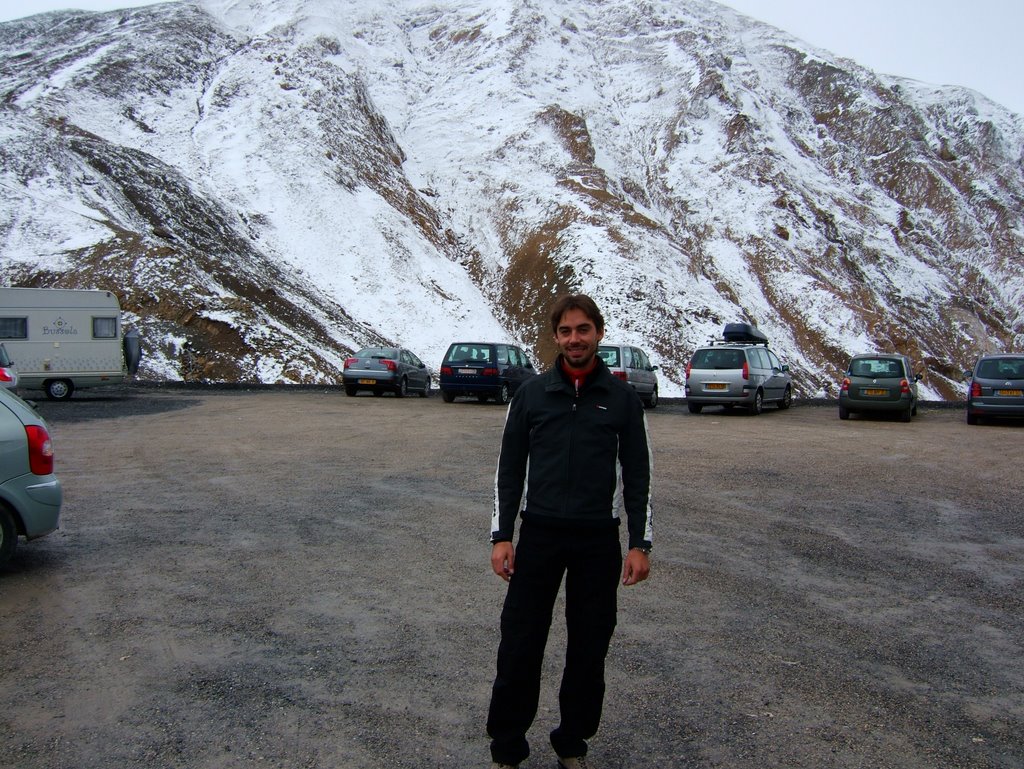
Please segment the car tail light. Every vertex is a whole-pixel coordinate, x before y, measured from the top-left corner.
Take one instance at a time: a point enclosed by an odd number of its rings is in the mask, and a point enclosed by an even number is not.
[[[745,381],[749,379],[749,364],[745,360],[742,369],[742,377]]]
[[[28,442],[30,471],[36,475],[47,475],[52,473],[54,464],[52,442],[46,429],[38,425],[25,425]]]
[[[453,373],[452,367],[448,366],[442,366],[440,370],[441,375],[447,376],[451,376]]]
[[[344,368],[347,369],[356,363],[357,359],[353,357],[346,359],[344,363]]]
[[[971,397],[982,397],[982,388],[979,382],[975,381],[971,383],[970,393]]]
[[[379,362],[385,366],[388,370],[393,372],[397,370],[397,365],[395,360],[384,359]]]
[[[851,381],[849,378],[844,378],[840,387],[841,392],[849,392]]]
[[[628,381],[628,374],[624,371],[612,371],[613,375],[623,381]]]
[[[499,370],[493,367],[483,368],[482,375],[485,376],[498,376]]]
[[[900,383],[900,394],[910,394],[911,392],[909,383],[907,379],[902,379]]]
[[[685,378],[689,380],[690,376],[692,368],[692,360],[687,363],[685,370]]]
[[[9,382],[13,381],[13,377],[7,368],[0,367],[0,382]]]

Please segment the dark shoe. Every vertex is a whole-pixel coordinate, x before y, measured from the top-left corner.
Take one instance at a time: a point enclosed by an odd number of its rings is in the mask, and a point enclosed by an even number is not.
[[[587,761],[586,756],[572,757],[561,757],[557,757],[559,769],[594,769]]]

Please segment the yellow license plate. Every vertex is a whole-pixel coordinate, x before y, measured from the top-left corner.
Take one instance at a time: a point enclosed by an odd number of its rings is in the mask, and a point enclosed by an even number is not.
[[[862,394],[866,396],[884,396],[888,395],[888,390],[879,388],[867,388],[862,390]]]
[[[995,390],[995,394],[999,396],[1020,397],[1024,396],[1024,392],[1020,389],[1003,389],[999,390]]]
[[[727,390],[729,386],[725,383],[705,383],[705,390]]]
[[[377,380],[373,379],[359,379],[358,382],[359,384],[368,385],[373,385],[377,383]]]

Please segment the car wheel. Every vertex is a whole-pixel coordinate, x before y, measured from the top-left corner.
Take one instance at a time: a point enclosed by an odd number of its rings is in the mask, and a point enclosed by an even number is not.
[[[451,403],[455,400],[455,395],[449,391],[442,390],[441,392],[443,401],[446,403]]]
[[[499,402],[502,404],[508,404],[511,399],[511,390],[510,386],[507,382],[503,383],[499,395]]]
[[[652,392],[650,396],[647,400],[645,405],[650,409],[656,408],[658,404],[658,391],[656,387]]]
[[[400,398],[406,396],[408,392],[408,382],[406,377],[402,377],[398,386],[396,390],[396,396]]]
[[[966,416],[966,420],[968,425],[977,425],[980,423],[980,419],[977,415],[971,414],[969,411]]]
[[[792,393],[791,389],[788,385],[784,392],[783,398],[778,404],[778,409],[783,410],[787,409],[791,406],[792,400]]]
[[[356,395],[358,390],[355,386],[348,385],[344,387],[346,395],[351,397]]]
[[[900,415],[900,421],[906,423],[911,422],[912,412],[911,408],[901,412]]]
[[[419,395],[423,398],[429,397],[431,389],[431,381],[429,377],[425,381],[425,383]]]
[[[17,533],[13,518],[8,510],[0,505],[0,566],[6,563],[13,555],[17,545]]]
[[[911,411],[911,415],[916,417],[918,412],[917,406],[916,404],[912,407]]]
[[[689,403],[688,402],[687,406],[690,413],[695,414],[701,414],[703,406],[701,404]]]
[[[73,383],[69,380],[59,379],[48,381],[45,385],[45,391],[48,398],[52,400],[66,400],[70,398],[74,389]]]
[[[753,402],[748,406],[748,413],[752,416],[756,416],[762,413],[763,409],[763,393],[760,389],[756,391]]]
[[[840,406],[839,409],[839,418],[842,420],[848,420],[850,416],[850,412],[846,407]]]

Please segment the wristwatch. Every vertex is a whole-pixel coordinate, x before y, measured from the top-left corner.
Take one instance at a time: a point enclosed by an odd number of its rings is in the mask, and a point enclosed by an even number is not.
[[[629,549],[634,550],[638,550],[645,554],[649,556],[652,548],[648,547],[640,546],[635,546]]]

